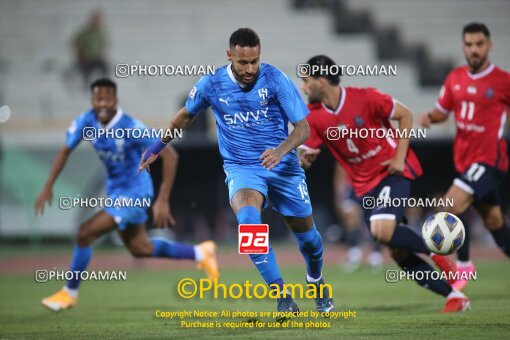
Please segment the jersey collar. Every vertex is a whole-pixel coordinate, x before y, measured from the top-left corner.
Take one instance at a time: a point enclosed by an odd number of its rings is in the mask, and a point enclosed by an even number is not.
[[[473,79],[474,80],[479,79],[489,74],[494,70],[495,66],[494,64],[490,64],[485,70],[479,73],[473,74],[468,70],[467,72],[469,77]]]
[[[227,66],[227,72],[230,78],[233,82],[239,86],[244,89],[246,86],[246,84],[244,84],[238,81],[237,80],[235,77],[231,68],[232,67],[232,63],[229,63]]]
[[[110,129],[122,118],[123,114],[123,112],[121,108],[117,108],[116,114],[114,115],[110,121],[106,124],[104,128],[106,129]]]
[[[327,107],[321,102],[322,107],[329,113],[331,114],[338,115],[342,109],[345,102],[346,95],[346,91],[344,87],[340,87],[341,91],[341,97],[340,102],[338,106],[334,111],[329,109],[328,107]]]

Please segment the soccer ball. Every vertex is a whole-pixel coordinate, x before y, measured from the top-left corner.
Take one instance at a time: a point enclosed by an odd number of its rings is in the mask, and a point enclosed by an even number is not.
[[[465,237],[465,230],[462,221],[455,215],[445,212],[439,212],[427,218],[422,227],[422,236],[426,245],[431,252],[441,255],[447,255],[452,254],[458,250],[463,245]]]

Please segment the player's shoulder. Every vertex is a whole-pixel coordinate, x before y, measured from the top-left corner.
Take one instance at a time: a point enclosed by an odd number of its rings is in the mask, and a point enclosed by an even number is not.
[[[122,116],[119,118],[117,126],[123,128],[142,128],[145,126],[144,125],[141,121],[127,113],[123,111],[122,111],[118,113]]]
[[[212,81],[217,81],[226,77],[228,77],[228,68],[230,64],[227,64],[215,69],[214,73],[210,73],[205,75],[201,77],[198,81],[200,83],[206,84]]]
[[[288,76],[281,70],[277,67],[270,64],[265,63],[261,63],[260,68],[260,75],[265,76],[268,81],[273,81],[277,82],[283,80],[283,79],[288,80]]]
[[[457,79],[460,77],[462,77],[468,74],[469,70],[467,65],[462,65],[451,70],[447,75],[445,79],[445,82],[449,80],[450,79]]]
[[[85,124],[91,124],[95,121],[96,117],[94,110],[92,108],[82,113],[75,117],[74,121],[78,123]]]
[[[82,129],[86,127],[94,126],[95,118],[95,114],[92,108],[75,117],[70,124],[67,129],[67,133],[73,134]]]
[[[215,69],[214,73],[205,74],[197,80],[191,92],[192,93],[196,92],[198,87],[198,89],[207,89],[212,84],[217,83],[223,81],[227,78],[229,77],[228,74],[227,69],[228,65],[224,65],[224,66]]]
[[[279,75],[284,74],[279,68],[273,65],[266,63],[261,63],[260,66],[260,72],[269,75]]]
[[[342,87],[345,91],[346,98],[353,97],[357,98],[359,97],[366,98],[367,96],[371,97],[375,95],[379,95],[384,94],[383,92],[378,89],[374,87],[358,87],[350,86],[348,87]]]
[[[507,71],[495,65],[494,68],[494,72],[498,77],[505,78],[510,81],[510,72]]]

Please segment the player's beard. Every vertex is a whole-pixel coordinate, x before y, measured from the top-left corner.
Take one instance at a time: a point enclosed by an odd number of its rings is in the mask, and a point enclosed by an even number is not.
[[[477,55],[478,59],[474,60],[473,61],[473,56],[467,59],[468,64],[471,69],[473,73],[476,73],[481,70],[480,69],[485,63],[487,59],[487,56],[486,56],[482,58]]]
[[[257,79],[259,74],[260,68],[257,71],[253,76],[251,82],[247,83],[243,80],[243,77],[239,75],[233,66],[232,65],[231,69],[237,81],[245,85],[249,85],[254,83]]]
[[[116,112],[116,110],[115,109],[111,110],[105,109],[99,109],[101,110],[96,110],[96,116],[99,121],[102,125],[106,125],[112,119]]]

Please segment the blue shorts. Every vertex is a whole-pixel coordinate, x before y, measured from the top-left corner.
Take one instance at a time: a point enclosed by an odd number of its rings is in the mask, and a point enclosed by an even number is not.
[[[485,203],[491,205],[500,205],[500,197],[498,189],[505,177],[505,173],[489,165],[481,163],[473,163],[467,170],[454,180],[454,184],[474,197],[475,202],[473,203],[476,205]]]
[[[364,212],[364,218],[368,227],[371,221],[379,219],[394,220],[398,223],[404,221],[405,211],[405,204],[398,204],[394,205],[388,204],[380,204],[377,206],[378,201],[383,201],[383,199],[389,199],[404,202],[409,198],[410,192],[410,180],[404,177],[391,175],[386,177],[373,189],[362,197],[361,201]]]
[[[148,219],[147,209],[150,207],[144,202],[148,202],[152,201],[152,195],[148,194],[143,194],[126,191],[121,191],[123,192],[109,193],[108,198],[121,200],[126,199],[134,204],[128,206],[116,207],[105,207],[104,209],[109,215],[113,217],[120,231],[125,231],[127,224],[137,225],[145,223]]]
[[[312,213],[311,201],[308,193],[305,174],[302,168],[298,164],[294,165],[290,165],[277,170],[266,170],[260,165],[230,165],[224,164],[224,170],[227,176],[225,182],[228,187],[230,204],[234,195],[238,190],[247,188],[255,190],[261,193],[265,199],[262,209],[266,208],[268,204],[268,199],[272,204],[274,209],[282,215],[292,217],[309,217]]]

